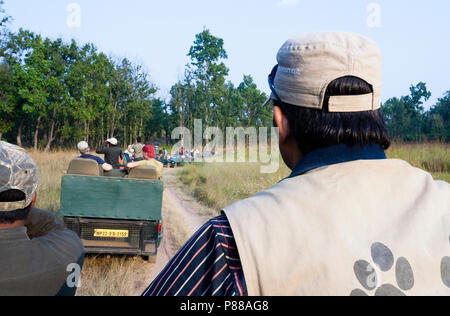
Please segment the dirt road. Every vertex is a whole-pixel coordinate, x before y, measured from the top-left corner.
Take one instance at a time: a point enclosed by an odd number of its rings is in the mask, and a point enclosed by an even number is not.
[[[164,181],[165,185],[163,203],[164,239],[160,248],[156,263],[148,268],[150,272],[148,279],[152,281],[167,264],[185,242],[200,228],[205,224],[208,219],[217,215],[215,211],[207,208],[200,204],[193,198],[186,193],[176,177],[176,169],[165,169],[164,176]]]
[[[158,253],[156,263],[149,263],[140,257],[108,256],[88,256],[85,261],[82,277],[82,285],[76,295],[85,296],[136,296],[141,294],[167,264],[180,248],[208,219],[217,215],[218,213],[201,205],[186,193],[176,177],[177,169],[164,169],[164,181],[165,185],[163,203],[163,221],[164,237]]]

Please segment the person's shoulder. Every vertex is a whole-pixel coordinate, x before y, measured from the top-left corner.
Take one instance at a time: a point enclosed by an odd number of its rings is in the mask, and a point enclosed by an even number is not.
[[[414,166],[408,162],[400,159],[387,159],[379,162],[383,167],[384,174],[391,174],[391,177],[398,179],[402,178],[405,179],[404,182],[427,183],[431,186],[432,185],[446,190],[450,190],[450,184],[447,182],[442,180],[438,180],[429,172],[423,169]]]
[[[233,235],[230,224],[226,215],[222,213],[222,215],[210,219],[192,236],[191,241],[196,240],[198,245],[203,245],[206,239],[210,244],[215,244],[224,238],[233,238]],[[220,241],[217,246],[220,247],[222,243]],[[201,242],[198,242],[200,238]]]
[[[136,166],[140,167],[141,166],[150,166],[153,164],[149,161],[144,159],[144,160],[136,161],[133,163],[137,165]]]
[[[220,230],[229,228],[230,225],[227,216],[224,214],[222,214],[218,216],[210,219],[207,223],[209,225],[213,227],[213,228],[217,228]]]
[[[216,217],[211,218],[199,229],[194,237],[194,239],[196,235],[202,235],[207,232],[211,232],[214,238],[211,238],[211,242],[217,242],[217,238],[228,237],[228,238],[233,237],[233,233],[232,233],[230,224],[226,215],[224,213]]]
[[[101,158],[97,156],[92,156],[92,159],[96,160],[100,165],[106,164],[105,163],[105,161]]]
[[[41,219],[44,218],[47,220],[55,220],[56,217],[55,217],[54,213],[47,210],[41,209],[36,207],[32,207],[27,218],[27,223],[37,221],[37,219]]]
[[[155,159],[153,159],[153,163],[157,165],[159,167],[163,167],[164,165],[159,161]]]
[[[93,160],[97,162],[101,165],[105,163],[105,161],[101,158],[97,156],[90,154],[86,154],[86,155],[79,157],[83,159],[88,159]]]
[[[307,182],[303,184],[305,176],[299,176],[294,178],[286,178],[270,187],[255,194],[247,198],[238,201],[222,209],[222,212],[227,215],[234,213],[243,213],[248,214],[252,211],[257,210],[262,206],[272,209],[276,209],[286,196],[294,196],[299,199],[305,198],[309,198],[310,189],[306,194],[304,185],[308,185]],[[302,190],[298,189],[302,186]]]

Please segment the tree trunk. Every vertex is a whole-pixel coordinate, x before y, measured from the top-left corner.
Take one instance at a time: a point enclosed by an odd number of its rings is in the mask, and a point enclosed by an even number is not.
[[[109,138],[115,137],[114,136],[116,127],[114,122],[112,120],[111,124],[111,128]]]
[[[34,134],[34,150],[37,151],[38,149],[38,140],[39,130],[41,118],[42,117],[38,116],[36,124],[36,126]]]
[[[134,123],[134,135],[133,133],[134,139],[137,139],[137,117],[135,114]]]
[[[116,127],[115,126],[114,122],[111,122],[111,128],[109,138],[112,138],[114,135]]]
[[[127,139],[127,117],[125,113],[124,122],[124,135],[123,142],[125,143]]]
[[[117,100],[114,101],[114,108],[112,116],[111,130],[111,134],[110,136],[111,138],[114,137],[115,130],[116,128],[115,124],[116,120],[116,114],[120,96],[119,94],[117,97]],[[112,97],[110,94],[110,98],[112,101]],[[119,118],[118,119],[119,121]]]
[[[113,120],[114,122],[115,109],[116,105],[115,101],[113,101],[112,95],[112,91],[110,91],[110,103],[113,104],[114,104],[114,109],[112,115],[111,120],[108,120],[108,115],[107,118],[107,130],[109,127],[109,131],[108,129],[107,132],[106,138],[111,138],[112,136],[111,134],[113,130],[113,124],[114,126]],[[109,126],[108,122],[112,122],[111,123]]]
[[[104,141],[105,140],[104,135],[104,118],[102,113],[101,124],[101,139],[102,137],[101,141]]]
[[[84,120],[84,141],[87,141],[87,122],[88,121]]]
[[[52,123],[50,127],[50,132],[49,130],[48,135],[47,146],[45,146],[45,152],[49,152],[51,147],[52,147],[52,144],[56,137],[55,136],[55,123],[56,107],[53,111],[53,114]]]
[[[133,144],[133,141],[131,133],[129,135],[129,143],[130,145]]]
[[[20,122],[20,124],[18,129],[17,140],[17,144],[19,147],[23,147],[22,144],[22,140],[21,142],[22,137],[23,121],[22,119]],[[1,136],[0,138],[1,140]]]

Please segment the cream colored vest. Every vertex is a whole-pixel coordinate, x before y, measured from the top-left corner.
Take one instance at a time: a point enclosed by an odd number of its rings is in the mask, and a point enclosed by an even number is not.
[[[249,296],[321,295],[450,295],[450,184],[433,180],[431,175],[400,160],[375,160],[350,162],[317,169],[305,175],[285,180],[265,191],[231,206],[224,210],[230,222],[238,248],[244,272]]]

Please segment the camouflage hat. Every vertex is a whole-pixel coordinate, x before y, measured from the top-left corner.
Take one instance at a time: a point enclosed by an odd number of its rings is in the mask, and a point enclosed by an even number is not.
[[[38,186],[39,179],[37,167],[34,162],[24,149],[8,143],[0,141],[0,193],[11,190],[18,190],[25,193],[25,200],[17,202],[0,202],[0,212],[5,211],[12,211],[28,207],[32,202],[33,198]]]

